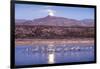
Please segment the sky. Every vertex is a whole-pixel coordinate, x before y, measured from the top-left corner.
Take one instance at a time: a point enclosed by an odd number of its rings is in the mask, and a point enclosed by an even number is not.
[[[69,7],[65,6],[67,7],[63,6],[57,6],[43,5],[36,5],[30,4],[32,5],[28,4],[15,4],[15,19],[21,19],[32,20],[38,18],[46,17],[47,15],[54,16],[63,17],[73,19],[79,20],[88,19],[94,19],[94,8],[90,8],[76,7]]]

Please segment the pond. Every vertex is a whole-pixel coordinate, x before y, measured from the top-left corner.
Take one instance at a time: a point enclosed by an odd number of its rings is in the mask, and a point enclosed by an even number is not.
[[[87,45],[83,44],[65,44],[59,45],[61,44],[57,45],[47,45],[43,44],[45,45],[38,44],[40,45],[36,44],[38,45],[26,45],[28,46],[24,45],[19,45],[15,46],[15,64],[16,66],[23,65],[29,65],[44,64],[48,64],[63,63],[78,62],[93,61],[94,61],[94,45],[92,44],[85,44]]]

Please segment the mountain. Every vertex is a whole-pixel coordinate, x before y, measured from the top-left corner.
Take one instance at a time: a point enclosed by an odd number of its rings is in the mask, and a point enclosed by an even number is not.
[[[83,19],[85,20],[81,20],[81,23],[85,26],[92,26],[93,28],[94,24],[94,20],[92,19]]]
[[[94,26],[94,20],[90,19],[78,20],[66,18],[62,17],[52,16],[49,15],[45,17],[32,20],[16,20],[15,22],[16,24],[29,25],[41,25],[54,26],[65,26],[69,27],[76,26],[74,27],[79,26],[90,26],[88,27],[93,26]]]
[[[16,18],[15,23],[22,23],[27,21],[29,20],[21,19],[17,19]]]
[[[15,24],[20,25],[24,25],[24,23],[26,23],[27,21],[27,23],[31,21],[31,20],[20,19],[16,19],[15,22]]]

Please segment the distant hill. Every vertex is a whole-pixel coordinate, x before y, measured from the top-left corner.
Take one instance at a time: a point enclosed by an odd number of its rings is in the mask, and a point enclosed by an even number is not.
[[[16,18],[15,23],[23,23],[28,21],[30,20],[21,19],[17,19]]]
[[[93,28],[94,24],[94,20],[92,19],[83,19],[85,20],[81,20],[81,23],[85,26],[92,26]]]
[[[38,18],[33,20],[27,20],[21,19],[23,20],[19,19],[16,19],[15,22],[16,24],[25,25],[41,25],[54,26],[64,26],[71,27],[75,26],[73,27],[79,26],[92,27],[94,26],[94,20],[92,19],[90,19],[78,20],[66,18],[62,17],[52,16],[48,15],[48,16],[42,18]]]

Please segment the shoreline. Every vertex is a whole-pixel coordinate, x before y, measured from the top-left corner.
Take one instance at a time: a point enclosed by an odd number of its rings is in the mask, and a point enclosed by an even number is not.
[[[92,38],[90,39],[15,39],[15,46],[18,45],[30,45],[39,44],[37,45],[45,44],[49,45],[47,44],[51,45],[55,44],[53,45],[58,44],[94,44],[94,39]]]

